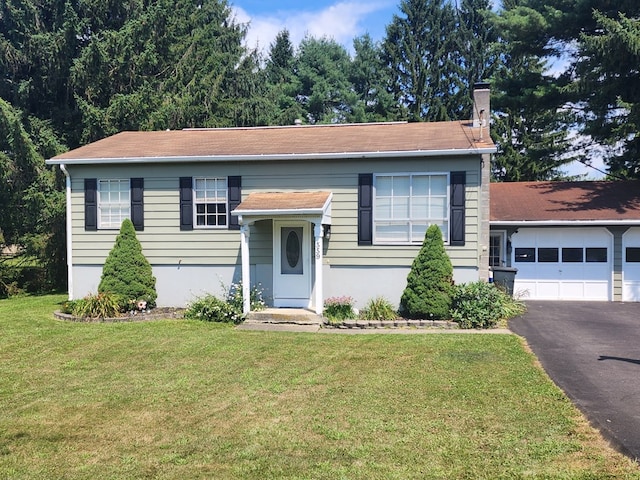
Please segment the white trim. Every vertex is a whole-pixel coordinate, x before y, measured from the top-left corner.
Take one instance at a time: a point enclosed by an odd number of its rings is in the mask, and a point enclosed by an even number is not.
[[[240,229],[241,239],[241,264],[242,282],[243,304],[243,314],[246,315],[250,312],[251,299],[250,298],[250,287],[251,283],[250,274],[250,251],[249,247],[250,231],[250,225],[242,225]]]
[[[640,219],[632,219],[626,220],[623,219],[619,220],[552,220],[530,221],[490,221],[490,227],[507,227],[511,226],[518,227],[539,227],[546,226],[550,227],[559,226],[611,226],[640,225]]]
[[[277,308],[283,307],[304,308],[309,308],[312,303],[312,288],[313,282],[312,261],[311,257],[312,253],[310,238],[311,223],[303,220],[277,219],[273,219],[273,287],[272,291],[273,295],[273,305]],[[302,228],[301,251],[301,258],[303,270],[302,275],[296,275],[297,283],[304,287],[304,292],[302,297],[281,295],[277,289],[283,284],[279,282],[282,276],[279,272],[282,259],[282,243],[284,239],[281,236],[281,227]],[[315,275],[319,274],[316,270]]]
[[[73,301],[73,292],[74,288],[73,281],[73,248],[72,225],[72,208],[71,185],[71,177],[64,163],[60,163],[60,168],[65,176],[66,214],[66,243],[67,265],[68,293],[68,299]]]
[[[192,179],[192,216],[193,214],[192,224],[194,230],[213,230],[217,229],[222,230],[228,230],[230,221],[229,206],[229,190],[228,183],[229,181],[227,176],[194,176]],[[217,184],[221,180],[224,185],[225,197],[224,202],[208,201],[206,197],[202,200],[198,201],[196,193],[196,184],[198,180],[204,180],[206,186],[207,181],[214,181],[216,185],[216,195],[218,191]],[[206,206],[210,204],[220,205],[224,203],[226,214],[225,225],[206,225],[206,219],[207,215],[206,210]],[[198,205],[205,205],[205,213],[203,215],[205,219],[205,224],[199,226],[197,221],[198,217],[197,208]],[[218,214],[216,213],[215,215],[217,220]]]
[[[322,224],[316,224],[314,226],[314,247],[315,269],[315,313],[318,315],[322,315],[323,309],[323,267],[323,228]]]
[[[172,163],[224,162],[263,161],[308,160],[370,159],[389,158],[399,158],[476,155],[491,154],[498,152],[496,147],[479,148],[394,151],[317,153],[267,154],[254,155],[226,155],[192,156],[146,157],[121,157],[99,158],[74,158],[48,159],[45,163],[49,165],[64,164],[70,165],[101,164]]]
[[[443,232],[444,245],[449,245],[450,241],[451,205],[451,172],[444,171],[438,172],[426,172],[407,172],[373,173],[372,214],[372,241],[373,245],[399,245],[404,246],[421,245],[424,240],[424,236],[419,240],[413,241],[410,236],[409,241],[394,241],[380,240],[376,238],[377,230],[377,197],[378,179],[381,177],[391,177],[391,178],[408,176],[410,179],[410,189],[409,200],[410,204],[413,197],[413,178],[418,176],[435,177],[445,177],[445,186],[446,190],[445,197],[445,216],[443,219],[446,232]],[[423,220],[414,220],[411,216],[406,221],[410,226]],[[395,220],[379,220],[380,223],[393,223]],[[426,228],[428,229],[431,224],[429,220],[434,220],[434,218],[428,218]],[[403,222],[404,220],[397,220],[397,222]],[[428,196],[430,201],[431,195]],[[411,228],[408,233],[411,233]]]

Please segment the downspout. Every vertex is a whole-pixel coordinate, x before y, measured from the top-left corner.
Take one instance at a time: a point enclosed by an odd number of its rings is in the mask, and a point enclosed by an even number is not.
[[[68,299],[73,300],[73,273],[72,242],[72,223],[71,214],[72,210],[71,199],[71,178],[69,173],[66,168],[65,164],[60,164],[60,170],[64,173],[66,181],[66,246],[67,266],[68,288]]]

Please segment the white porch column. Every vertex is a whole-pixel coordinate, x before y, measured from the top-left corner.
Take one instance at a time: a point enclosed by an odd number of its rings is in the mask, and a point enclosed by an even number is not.
[[[323,230],[321,222],[316,222],[314,225],[314,241],[315,263],[315,313],[321,316],[323,309]]]
[[[247,315],[250,311],[250,290],[251,286],[250,271],[250,259],[249,248],[250,228],[250,224],[242,224],[240,228],[241,240],[241,250],[242,272],[242,284],[243,306],[243,314]]]

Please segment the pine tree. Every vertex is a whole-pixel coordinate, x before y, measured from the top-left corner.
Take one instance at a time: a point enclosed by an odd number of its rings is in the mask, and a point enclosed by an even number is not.
[[[451,306],[453,289],[453,271],[451,262],[444,248],[442,233],[438,225],[431,225],[427,230],[422,248],[415,259],[407,278],[407,285],[402,295],[400,305],[400,312],[409,318],[432,319],[448,319]]]
[[[447,0],[403,0],[400,4],[401,15],[394,15],[392,22],[387,26],[386,37],[383,43],[383,58],[391,76],[391,89],[397,102],[407,109],[409,121],[441,121],[458,119],[459,105],[456,104],[456,93],[461,89],[461,72],[457,60],[459,53],[454,9]]]
[[[138,301],[143,300],[147,302],[147,307],[151,308],[155,306],[157,295],[155,288],[156,279],[152,274],[151,266],[143,254],[141,245],[137,238],[133,224],[130,219],[124,219],[119,234],[116,238],[115,243],[105,262],[100,283],[98,287],[98,293],[111,293],[119,295],[126,301]]]

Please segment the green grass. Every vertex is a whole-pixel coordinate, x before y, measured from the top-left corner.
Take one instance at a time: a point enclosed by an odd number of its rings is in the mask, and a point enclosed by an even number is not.
[[[0,478],[21,479],[193,479],[204,478],[273,479],[576,478],[640,478],[636,464],[611,450],[539,368],[515,335],[333,335],[238,331],[228,325],[182,320],[111,324],[65,323],[51,317],[61,296],[15,298],[0,301]]]

